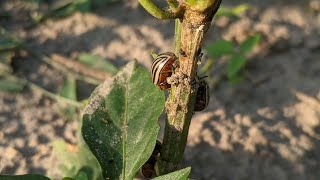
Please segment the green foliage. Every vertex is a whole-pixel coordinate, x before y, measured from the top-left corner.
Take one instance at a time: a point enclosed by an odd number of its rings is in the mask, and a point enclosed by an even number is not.
[[[0,76],[4,76],[12,73],[12,71],[11,64],[10,66],[13,57],[13,53],[12,53],[9,51],[3,51],[5,52],[0,52]]]
[[[16,38],[13,36],[8,35],[5,30],[0,27],[0,50],[1,52],[6,51],[12,50],[21,46],[21,42]]]
[[[227,67],[227,75],[229,79],[230,79],[238,75],[239,71],[244,67],[246,63],[246,59],[244,55],[235,53],[235,54],[232,55],[229,61],[229,63]]]
[[[72,100],[76,100],[77,99],[76,94],[76,81],[74,77],[70,76],[68,76],[63,83],[61,88],[60,93],[61,96]]]
[[[84,54],[80,54],[78,58],[79,61],[93,68],[108,72],[114,74],[118,72],[118,68],[115,66],[109,61],[103,58],[96,55],[94,55],[87,53],[82,53]]]
[[[191,169],[192,168],[188,167],[183,169],[164,175],[154,178],[152,179],[155,180],[187,180],[190,173]]]
[[[0,90],[4,91],[13,92],[19,92],[23,90],[26,84],[24,82],[9,78],[3,78],[5,79],[0,79]]]
[[[20,41],[19,41],[15,38],[6,34],[4,30],[0,28],[0,90],[2,91],[15,92],[19,92],[23,90],[26,85],[26,83],[16,78],[11,77],[12,70],[11,65],[10,66],[14,54],[13,53],[14,50],[20,47],[21,43]]]
[[[206,47],[206,51],[207,51],[209,56],[217,57],[221,57],[221,56],[233,53],[234,49],[234,44],[230,41],[225,40],[221,39],[211,44]]]
[[[34,13],[33,12],[32,17],[35,22],[40,22],[50,17],[59,18],[67,16],[77,11],[82,12],[88,12],[90,9],[90,1],[88,0],[56,0],[58,1],[54,1],[54,3],[49,6],[49,10],[45,12],[40,12]],[[37,2],[40,3],[42,2]]]
[[[27,174],[25,175],[0,175],[0,179],[3,180],[49,180],[51,179],[42,175],[34,174]]]
[[[82,134],[84,139],[92,152],[98,160],[101,166],[104,178],[117,179],[132,179],[141,166],[148,160],[155,146],[157,135],[159,130],[158,119],[164,107],[164,94],[151,83],[151,78],[149,72],[134,61],[132,61],[121,70],[112,80],[101,85],[94,91],[85,110],[83,118]]]
[[[150,52],[150,54],[154,60],[158,55],[156,53],[152,52]]]
[[[69,75],[64,81],[59,92],[60,96],[76,101],[77,101],[76,84],[76,80],[73,76]],[[76,116],[76,112],[77,108],[73,106],[68,105],[62,102],[59,102],[59,105],[61,109],[63,115],[68,119],[72,119]]]
[[[100,5],[107,4],[119,1],[120,0],[91,0],[91,4],[94,6],[99,6]]]
[[[203,10],[207,9],[209,7],[213,4],[214,4],[216,0],[185,0],[185,3],[193,9],[202,11]]]
[[[234,44],[233,42],[221,39],[207,46],[206,49],[207,52],[210,57],[207,62],[200,71],[200,73],[204,74],[204,73],[212,68],[214,64],[214,59],[216,58],[220,58],[224,56],[225,56],[229,59],[226,71],[226,74],[230,82],[234,84],[239,82],[243,79],[240,73],[241,71],[245,66],[247,62],[246,58],[247,54],[251,52],[255,46],[259,43],[261,39],[261,35],[260,34],[256,34],[252,36],[250,36],[239,45]]]
[[[256,35],[248,37],[245,41],[240,44],[240,52],[243,54],[249,53],[254,47],[255,46],[259,43],[261,39],[261,35],[260,34],[256,34]]]
[[[20,44],[21,43],[14,38],[6,36],[8,37],[3,36],[5,37],[1,37],[0,40],[0,51],[4,51],[9,50],[16,48],[20,45]]]
[[[59,168],[61,172],[64,176],[78,180],[96,180],[103,179],[101,170],[100,166],[98,162],[89,149],[84,143],[82,138],[79,138],[80,141],[77,146],[72,146],[67,144],[61,140],[55,141],[53,144],[53,151],[57,158],[58,156],[60,164],[59,163]]]
[[[218,17],[224,16],[231,17],[237,17],[239,16],[244,12],[251,8],[251,6],[247,4],[243,4],[233,7],[231,7],[221,6],[215,16]]]
[[[34,21],[38,23],[48,18],[59,18],[63,17],[68,16],[76,12],[81,12],[83,13],[88,12],[93,9],[91,8],[94,6],[99,6],[105,4],[111,3],[116,1],[118,0],[56,0],[51,4],[49,4],[49,8],[47,11],[41,12],[32,13],[32,17]],[[33,2],[39,4],[44,3],[42,0],[36,0]]]

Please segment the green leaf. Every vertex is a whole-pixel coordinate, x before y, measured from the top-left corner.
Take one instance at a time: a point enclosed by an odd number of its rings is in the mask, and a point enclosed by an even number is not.
[[[156,59],[155,58],[159,55],[155,53],[150,51],[150,56],[151,54],[152,58]]]
[[[251,6],[247,4],[242,4],[235,7],[233,7],[231,8],[232,7],[221,6],[215,16],[218,17],[224,16],[231,17],[237,17],[239,16],[244,12],[251,8]]]
[[[91,0],[91,3],[95,6],[103,5],[115,2],[119,1],[117,0]]]
[[[68,177],[63,177],[62,180],[76,180],[76,179]]]
[[[82,13],[87,12],[89,11],[91,7],[90,0],[57,0],[53,2],[52,6],[48,12],[45,12],[41,13],[41,12],[33,14],[32,17],[35,22],[38,23],[45,20],[45,19],[53,17],[58,18],[65,17],[70,15],[77,11],[84,12]]]
[[[0,36],[0,51],[5,51],[17,48],[21,45],[21,42],[16,39],[12,37],[6,36],[1,33]]]
[[[10,79],[0,79],[0,90],[4,91],[13,92],[21,92],[24,88],[26,84],[24,82]]]
[[[198,72],[199,72],[198,75],[203,76],[209,72],[211,70],[215,63],[214,59],[210,58],[208,58],[204,65],[200,69]]]
[[[229,63],[227,69],[227,74],[228,78],[230,78],[234,76],[245,66],[246,62],[246,57],[245,59],[244,55],[240,54],[234,54],[229,61]]]
[[[65,178],[72,178],[78,180],[85,180],[86,178],[92,180],[98,180],[103,179],[101,169],[99,163],[89,149],[85,144],[81,137],[77,146],[72,146],[67,144],[63,140],[53,141],[53,152],[59,160],[60,164],[59,165],[59,169],[64,176],[68,176]]]
[[[61,17],[69,15],[77,11],[84,12],[88,12],[90,9],[90,0],[59,0],[54,2],[52,11],[50,12],[48,12],[56,17]]]
[[[159,128],[158,119],[164,107],[164,93],[152,84],[150,73],[144,68],[138,65],[136,61],[132,61],[125,66],[112,80],[105,82],[96,89],[90,98],[89,103],[84,111],[82,130],[83,137],[92,152],[96,157],[101,165],[104,178],[117,179],[132,179],[141,166],[146,162],[151,155],[155,146]]]
[[[77,99],[76,94],[76,79],[70,76],[68,76],[63,83],[61,88],[60,93],[61,96],[72,100],[76,100]]]
[[[251,36],[246,39],[245,41],[240,44],[240,52],[245,54],[250,52],[253,48],[255,46],[259,43],[261,39],[261,35],[260,34],[256,34],[256,35]]]
[[[14,54],[13,53],[9,51],[4,51],[6,52],[0,52],[0,76],[5,75],[11,74],[12,73],[11,62]]]
[[[202,11],[206,9],[212,5],[217,0],[185,0],[185,4],[186,4],[192,8],[192,9]]]
[[[191,167],[189,167],[182,169],[165,175],[163,175],[152,179],[155,180],[187,180],[191,170]]]
[[[89,180],[89,179],[86,173],[81,171],[79,172],[78,173],[75,177],[76,180]]]
[[[235,85],[239,83],[244,79],[242,75],[239,75],[237,74],[231,77],[229,77],[229,82],[233,85]]]
[[[242,4],[237,6],[233,8],[231,9],[233,10],[231,10],[234,15],[238,16],[244,12],[251,8],[251,6],[247,4]]]
[[[108,72],[114,74],[118,72],[118,68],[115,66],[109,61],[104,59],[104,58],[94,55],[87,53],[82,53],[84,54],[80,54],[80,56],[78,58],[79,61],[90,66],[91,67]]]
[[[59,94],[63,97],[73,100],[77,101],[76,86],[76,80],[74,77],[70,76],[68,76],[63,83]],[[62,112],[64,116],[68,119],[73,119],[75,116],[77,108],[73,106],[66,105],[65,103],[59,103]]]
[[[234,50],[234,44],[230,41],[225,40],[221,39],[207,46],[206,49],[208,53],[209,56],[218,57],[220,57],[224,55],[228,55],[232,53]]]
[[[0,179],[3,180],[49,180],[51,179],[47,177],[42,175],[36,174],[26,174],[24,175],[0,175]]]

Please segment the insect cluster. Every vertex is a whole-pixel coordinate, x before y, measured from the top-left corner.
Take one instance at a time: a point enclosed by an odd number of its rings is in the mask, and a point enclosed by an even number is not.
[[[171,77],[176,67],[178,62],[177,58],[175,54],[171,52],[166,52],[158,55],[153,62],[151,69],[152,75],[152,80],[154,84],[158,86],[161,90],[168,90],[171,88],[171,84],[167,82],[167,78]],[[198,89],[196,97],[196,101],[194,109],[194,111],[201,111],[206,108],[209,102],[209,87],[206,81],[203,80],[203,78],[198,78],[197,76],[198,88]]]

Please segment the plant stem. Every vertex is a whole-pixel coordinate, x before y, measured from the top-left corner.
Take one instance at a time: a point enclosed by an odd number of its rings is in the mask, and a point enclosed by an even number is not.
[[[179,8],[175,9],[172,10],[174,11],[167,11],[162,9],[155,4],[150,0],[139,0],[139,2],[150,14],[159,19],[173,19],[178,18],[178,17],[180,14]],[[173,4],[169,5],[171,6],[172,5],[173,7]],[[173,0],[169,1],[171,2]]]
[[[139,2],[150,14],[159,19],[172,19],[172,15],[171,13],[160,8],[156,5],[150,0],[139,0]]]
[[[179,68],[174,72],[178,77],[182,77],[177,84],[172,86],[168,99],[166,103],[167,115],[163,144],[157,166],[157,173],[161,175],[176,170],[183,157],[184,150],[186,145],[190,122],[194,112],[194,104],[198,86],[195,80],[197,75],[197,70],[198,62],[200,59],[201,47],[204,37],[210,26],[212,19],[220,4],[221,0],[217,0],[214,4],[203,11],[198,11],[189,6],[184,4],[185,10],[182,18],[181,29],[181,42],[179,50],[185,52],[179,56]]]
[[[175,22],[175,33],[174,37],[175,37],[174,41],[175,53],[178,57],[180,53],[181,39],[181,24],[179,19],[176,19]]]

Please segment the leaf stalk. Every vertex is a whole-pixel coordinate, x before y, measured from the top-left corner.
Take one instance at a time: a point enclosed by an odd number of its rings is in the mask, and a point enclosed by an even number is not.
[[[159,7],[154,3],[153,4],[152,0],[139,0],[139,2],[147,11],[148,12],[153,16],[159,19],[174,19],[179,18],[181,14],[182,8],[179,7],[170,9],[171,10],[165,10]],[[168,3],[170,7],[175,7],[174,1],[170,0],[168,0]]]

